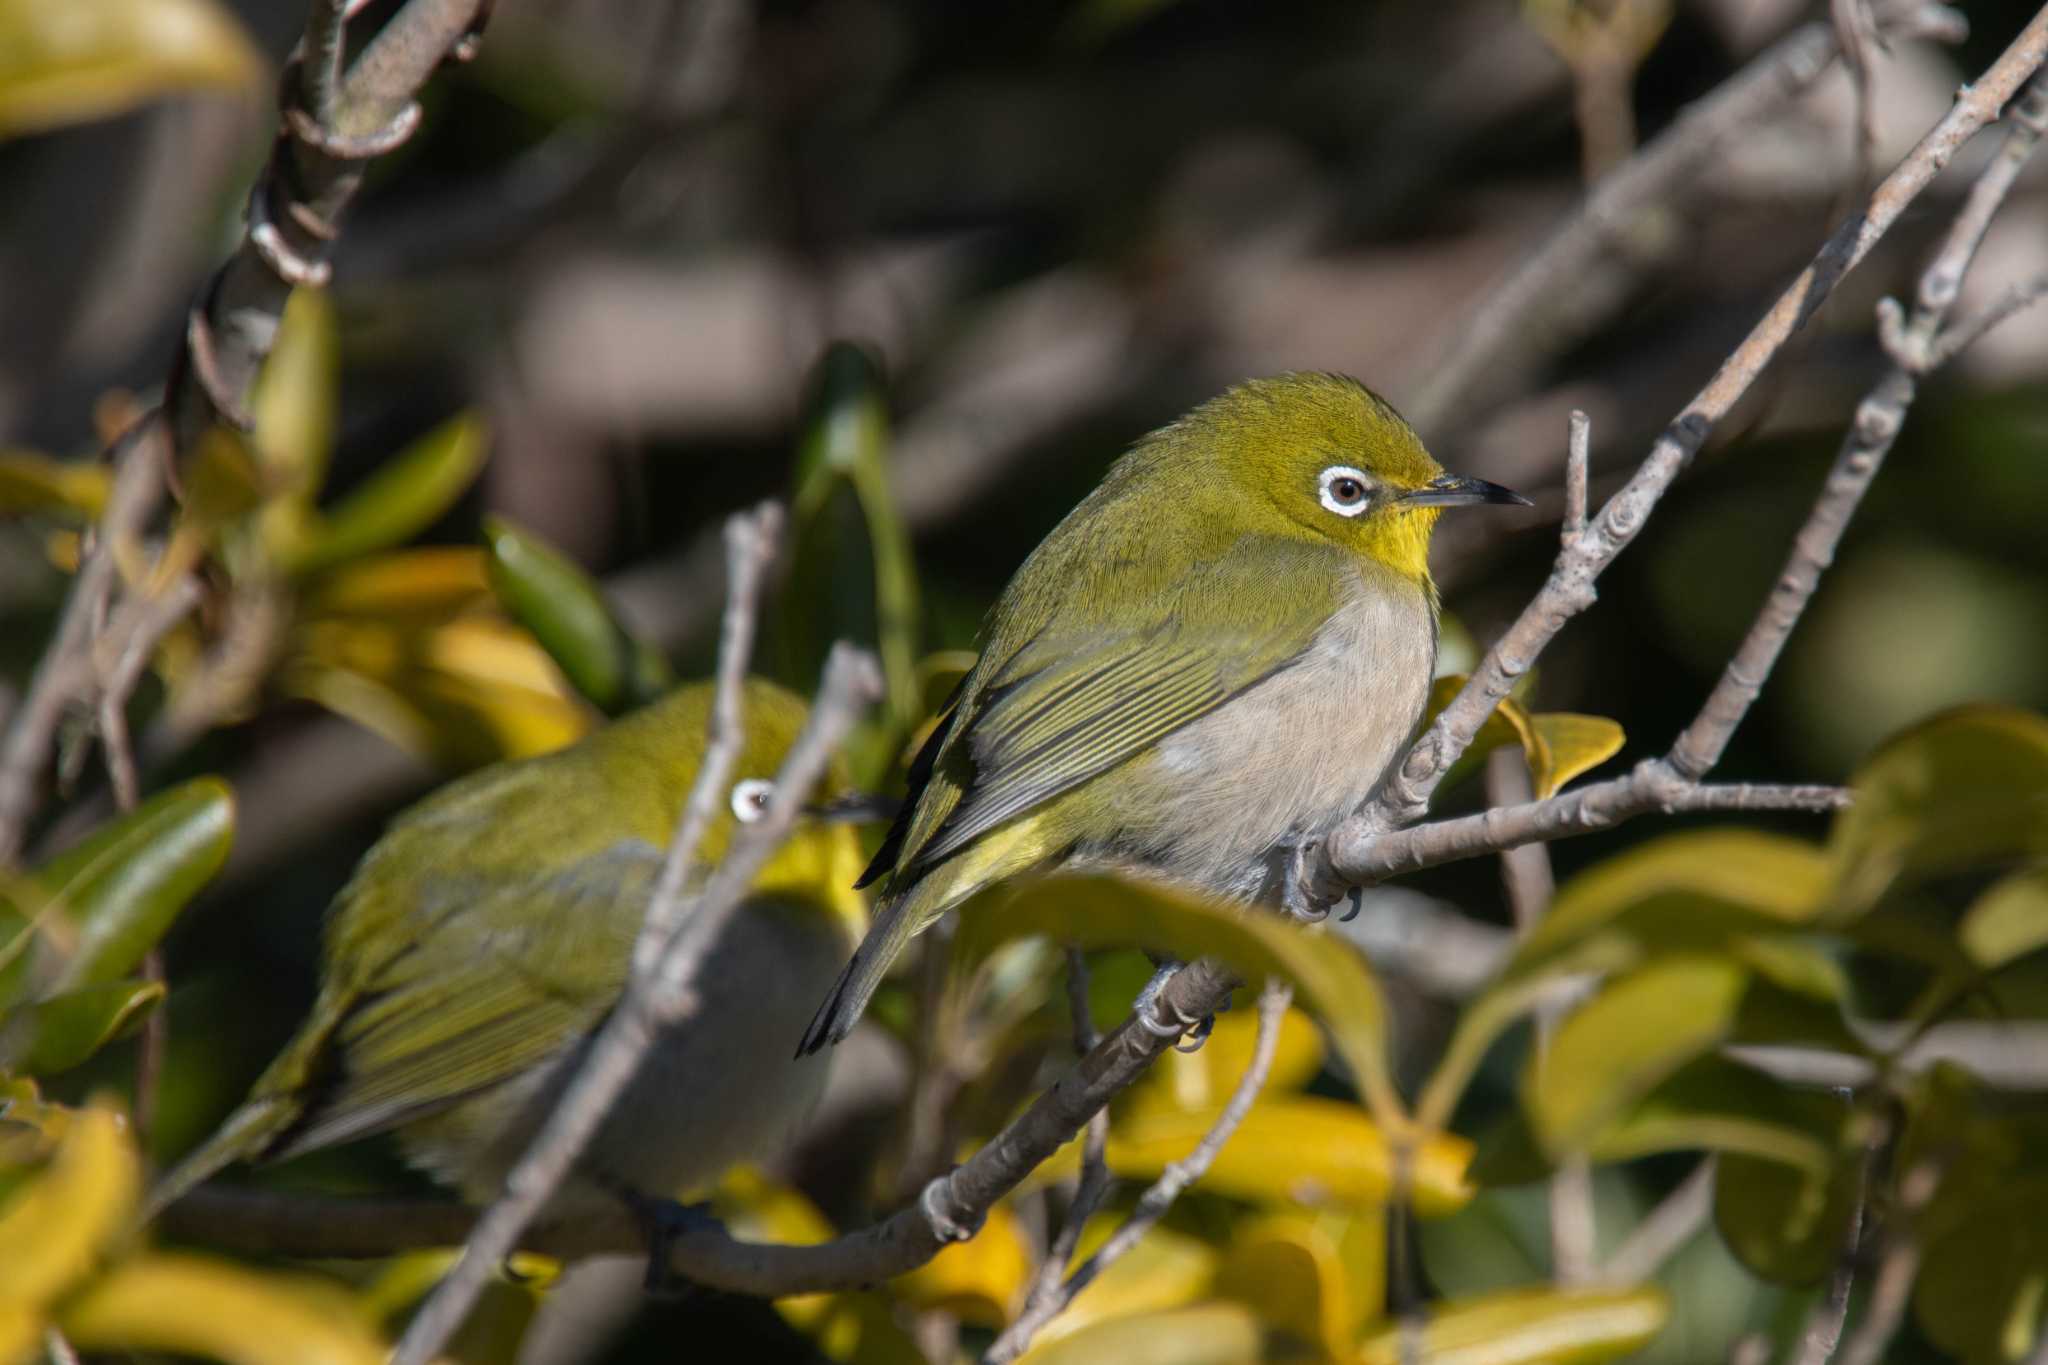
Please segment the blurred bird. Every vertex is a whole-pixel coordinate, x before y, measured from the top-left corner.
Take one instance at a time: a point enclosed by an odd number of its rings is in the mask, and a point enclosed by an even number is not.
[[[1434,671],[1438,597],[1427,567],[1428,542],[1441,508],[1527,500],[1491,482],[1446,475],[1394,408],[1353,379],[1328,374],[1292,374],[1240,384],[1138,442],[1029,556],[992,609],[984,650],[911,768],[909,800],[859,884],[887,878],[874,924],[803,1036],[800,1055],[844,1038],[906,941],[978,890],[1024,871],[1055,866],[1147,871],[1230,898],[1278,902],[1290,893],[1294,859],[1367,799],[1419,719]]]
[[[329,914],[320,991],[308,1021],[216,1135],[165,1176],[149,1196],[151,1215],[232,1161],[282,1159],[394,1128],[407,1158],[476,1203],[489,1202],[551,1110],[628,981],[630,958],[673,827],[705,753],[712,686],[688,685],[563,750],[488,768],[449,785],[404,813],[365,857]],[[809,818],[769,860],[701,966],[697,1015],[659,1039],[551,1207],[557,1212],[604,1198],[654,1206],[708,1183],[732,1163],[780,1145],[808,1112],[823,1084],[823,1067],[788,1060],[800,1022],[859,937],[866,915],[852,883],[861,863],[852,830]],[[699,875],[722,859],[737,827],[765,811],[776,769],[804,723],[805,704],[779,687],[753,680],[744,690],[744,746],[727,799],[696,852]]]

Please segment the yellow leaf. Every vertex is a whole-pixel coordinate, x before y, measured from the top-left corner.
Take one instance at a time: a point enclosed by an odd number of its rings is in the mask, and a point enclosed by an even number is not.
[[[1539,799],[1550,797],[1576,777],[1606,761],[1619,751],[1625,741],[1625,733],[1618,723],[1605,717],[1572,713],[1539,713],[1532,718],[1531,725],[1549,759],[1545,770],[1532,772],[1535,796]]]
[[[1359,1302],[1360,1291],[1377,1287],[1353,1285],[1338,1242],[1315,1219],[1299,1214],[1279,1214],[1238,1224],[1216,1283],[1216,1294],[1242,1303],[1267,1324],[1306,1343],[1317,1345],[1331,1360],[1347,1356],[1360,1326],[1377,1307]]]
[[[238,23],[222,6],[206,0],[7,0],[0,4],[0,138],[106,117],[172,92],[191,89],[244,87],[254,82],[263,64]]]
[[[1261,1335],[1256,1317],[1238,1304],[1214,1303],[1164,1312],[1106,1320],[1049,1341],[1043,1339],[1020,1359],[1020,1365],[1154,1365],[1250,1365],[1260,1359]]]
[[[111,478],[109,467],[90,461],[63,461],[30,450],[0,450],[0,516],[51,512],[61,513],[68,519],[79,521],[97,520],[105,502]]]
[[[1167,1227],[1154,1226],[1124,1256],[1108,1266],[1078,1294],[1068,1308],[1044,1327],[1036,1339],[1039,1348],[1080,1333],[1096,1324],[1119,1319],[1154,1316],[1189,1304],[1209,1292],[1221,1259],[1217,1250],[1199,1239]],[[1122,1218],[1105,1214],[1091,1218],[1077,1244],[1076,1265],[1093,1253],[1121,1224]]]
[[[1177,1109],[1214,1109],[1229,1099],[1250,1063],[1257,1036],[1257,1016],[1249,1009],[1219,1015],[1208,1041],[1196,1052],[1169,1051],[1124,1098],[1123,1107],[1133,1109],[1154,1105]],[[1290,1007],[1283,1017],[1274,1057],[1262,1092],[1299,1091],[1321,1071],[1324,1058],[1321,1032],[1306,1012]]]
[[[2036,868],[2009,876],[1990,887],[1973,903],[1957,930],[1959,939],[1974,962],[1987,969],[1995,969],[2048,945],[2048,870]]]
[[[429,547],[392,552],[358,560],[335,568],[306,590],[301,604],[307,618],[360,616],[447,618],[490,605],[493,597],[484,552],[472,547]]]
[[[997,1329],[1007,1324],[1017,1309],[1032,1268],[1031,1254],[1013,1210],[1001,1203],[991,1210],[983,1225],[970,1240],[949,1245],[932,1260],[890,1282],[895,1295],[919,1307],[947,1311],[969,1325]]]
[[[1386,1202],[1393,1195],[1394,1151],[1380,1127],[1358,1105],[1317,1096],[1270,1095],[1255,1104],[1196,1187],[1248,1200],[1309,1205],[1349,1205]],[[1106,1157],[1116,1175],[1149,1179],[1191,1152],[1220,1115],[1221,1105],[1209,1110],[1179,1110],[1151,1107],[1118,1115],[1112,1122]],[[1475,1193],[1465,1176],[1474,1148],[1467,1139],[1444,1133],[1419,1142],[1412,1153],[1411,1192],[1416,1212],[1425,1217],[1444,1216],[1463,1206]],[[1066,1146],[1040,1174],[1051,1178],[1078,1168],[1079,1140]]]
[[[1264,913],[1159,885],[1099,876],[1022,878],[976,897],[963,913],[956,949],[964,962],[980,962],[1004,941],[1034,933],[1087,948],[1138,945],[1189,961],[1206,956],[1221,959],[1249,981],[1278,976],[1295,984],[1304,1005],[1325,1025],[1369,1108],[1386,1123],[1405,1124],[1407,1118],[1387,1065],[1385,1003],[1365,958],[1342,941]]]
[[[188,1255],[154,1254],[128,1261],[70,1301],[60,1316],[62,1330],[81,1351],[165,1352],[245,1365],[381,1365],[389,1349],[366,1328],[349,1298],[331,1285],[294,1276],[255,1273],[224,1262]]]
[[[325,289],[294,288],[283,311],[273,345],[251,391],[249,406],[254,450],[285,493],[294,499],[309,500],[320,490],[333,440],[338,402],[339,346],[333,306]]]
[[[1504,1291],[1431,1307],[1415,1357],[1432,1365],[1588,1365],[1630,1354],[1655,1337],[1669,1318],[1669,1302],[1662,1290],[1648,1286],[1626,1290],[1559,1290],[1546,1287]],[[1396,1324],[1362,1342],[1355,1359],[1359,1365],[1395,1365],[1411,1357],[1404,1352],[1404,1328]]]
[[[124,1230],[141,1188],[139,1161],[120,1114],[97,1105],[76,1113],[49,1165],[0,1210],[0,1246],[7,1249],[0,1261],[0,1300],[39,1305],[66,1291],[93,1268],[109,1242]]]

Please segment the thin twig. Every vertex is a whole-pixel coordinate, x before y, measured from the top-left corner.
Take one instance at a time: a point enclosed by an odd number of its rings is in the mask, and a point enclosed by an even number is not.
[[[1921,1259],[1921,1241],[1911,1224],[1931,1200],[1941,1181],[1942,1169],[1937,1162],[1923,1161],[1906,1171],[1899,1183],[1898,1197],[1884,1234],[1885,1250],[1880,1259],[1863,1318],[1842,1349],[1841,1365],[1877,1365],[1901,1325]]]
[[[1113,1183],[1105,1155],[1109,1124],[1107,1110],[1099,1110],[1089,1120],[1085,1131],[1080,1175],[1059,1230],[1049,1246],[1020,1312],[1020,1318],[1038,1315],[1059,1292],[1083,1230]],[[1098,1044],[1099,1037],[1093,1023],[1089,995],[1089,976],[1085,955],[1079,948],[1071,946],[1066,950],[1068,993],[1075,1051],[1083,1057]]]
[[[1598,1280],[1621,1287],[1646,1282],[1698,1233],[1712,1215],[1716,1159],[1710,1154],[1641,1221],[1599,1268]]]
[[[1260,994],[1258,1031],[1251,1061],[1216,1121],[1189,1155],[1169,1164],[1142,1196],[1127,1221],[1062,1283],[1058,1291],[1022,1311],[983,1356],[983,1365],[1006,1365],[1023,1353],[1036,1333],[1061,1312],[1097,1276],[1134,1247],[1162,1219],[1182,1193],[1205,1174],[1219,1152],[1241,1124],[1265,1083],[1277,1046],[1280,1024],[1292,997],[1290,986],[1270,980]]]
[[[399,1364],[424,1365],[466,1316],[496,1267],[519,1246],[522,1233],[565,1179],[661,1031],[684,1023],[699,1006],[694,982],[701,963],[762,865],[785,836],[839,741],[876,694],[878,678],[871,658],[842,646],[834,648],[814,711],[777,773],[773,795],[759,820],[740,829],[727,856],[687,907],[652,901],[647,918],[658,925],[680,924],[649,969],[634,972],[623,999],[594,1038],[588,1056],[539,1133],[507,1179],[505,1191],[480,1220],[458,1263],[411,1322],[393,1357]],[[758,521],[732,537],[736,585],[754,592],[728,601],[728,616],[757,613],[759,576],[744,574],[760,530]],[[691,850],[677,845],[702,831],[685,829],[680,816],[669,855],[688,863]],[[741,623],[726,632],[727,640],[751,641],[752,625]],[[679,900],[682,877],[664,877],[662,890]],[[745,664],[721,659],[720,678],[731,679]]]
[[[1565,510],[1562,532],[1564,543],[1568,548],[1583,532],[1587,523],[1590,458],[1590,418],[1583,410],[1574,409],[1569,416],[1568,448],[1565,481]]]

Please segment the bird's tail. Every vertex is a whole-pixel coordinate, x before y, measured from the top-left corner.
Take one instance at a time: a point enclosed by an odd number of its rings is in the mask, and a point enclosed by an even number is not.
[[[258,1095],[233,1113],[215,1134],[156,1181],[143,1202],[142,1222],[149,1222],[192,1189],[235,1161],[260,1157],[297,1118],[300,1106],[293,1098],[283,1095]]]
[[[810,1055],[844,1039],[858,1021],[886,971],[910,939],[940,916],[950,903],[935,879],[927,878],[878,906],[875,920],[810,1023],[796,1051],[799,1057]]]

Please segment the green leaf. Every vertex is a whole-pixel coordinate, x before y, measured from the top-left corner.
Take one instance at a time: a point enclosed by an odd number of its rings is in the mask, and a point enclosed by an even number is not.
[[[1161,886],[1102,876],[1023,878],[978,896],[963,912],[955,947],[963,963],[979,964],[1002,942],[1034,932],[1088,949],[1135,944],[1191,962],[1206,955],[1219,958],[1250,982],[1277,975],[1295,985],[1302,1004],[1324,1024],[1372,1112],[1383,1124],[1400,1125],[1406,1117],[1388,1066],[1386,1011],[1379,987],[1364,959],[1344,942],[1266,914]]]
[[[1865,913],[1896,881],[1920,879],[2048,853],[2048,719],[2010,707],[1978,705],[1953,710],[1906,731],[1881,747],[1850,781],[1854,802],[1837,816],[1830,836],[1838,908],[1849,915]]]
[[[188,902],[214,876],[226,858],[234,832],[233,794],[220,778],[198,778],[158,794],[39,869],[31,881],[40,900],[28,910],[46,939],[57,941],[60,961],[45,990],[52,994],[122,978],[134,971]]]
[[[441,518],[473,482],[489,451],[488,431],[479,415],[465,411],[427,434],[386,463],[309,531],[306,540],[283,557],[285,569],[294,576],[308,575],[410,539]]]
[[[0,1015],[0,1067],[44,1076],[64,1072],[82,1063],[127,1030],[165,997],[163,983],[139,979],[99,983],[57,993]]]
[[[1773,930],[1808,923],[1822,910],[1830,881],[1828,860],[1820,849],[1802,841],[1740,829],[1710,829],[1660,837],[1606,861],[1571,879],[1559,891],[1551,910],[1522,943],[1504,974],[1510,978],[1525,975],[1558,953],[1596,933],[1613,931],[1636,937],[1652,950],[1721,946],[1731,934]]]
[[[8,0],[0,6],[0,139],[112,116],[142,103],[184,90],[245,88],[254,85],[264,65],[239,24],[224,7],[206,0]]]
[[[578,692],[609,714],[619,714],[663,694],[673,683],[673,675],[660,651],[631,634],[613,615],[595,581],[539,537],[499,517],[487,517],[484,525],[492,586],[509,615],[530,630]]]
[[[1104,1319],[1034,1347],[1020,1358],[1019,1365],[1103,1365],[1103,1361],[1123,1365],[1253,1365],[1261,1359],[1261,1335],[1258,1320],[1249,1310],[1235,1303],[1213,1303],[1159,1312]]]
[[[275,343],[254,384],[249,406],[254,425],[249,439],[276,494],[263,511],[263,533],[273,556],[284,559],[301,551],[318,518],[313,504],[324,482],[335,435],[339,397],[339,343],[333,307],[326,290],[301,287],[291,292],[281,319]]]
[[[1556,1155],[1586,1150],[1614,1120],[1631,1111],[1654,1087],[1731,1033],[1750,973],[1741,964],[1726,957],[1680,954],[1660,958],[1603,986],[1591,999],[1567,1015],[1552,1035],[1548,1049],[1533,1055],[1524,1077],[1523,1094],[1536,1133],[1546,1149]]]
[[[1507,1291],[1430,1306],[1418,1349],[1403,1340],[1409,1329],[1396,1323],[1362,1341],[1354,1358],[1358,1365],[1394,1365],[1411,1358],[1437,1365],[1589,1365],[1631,1354],[1657,1335],[1669,1317],[1670,1307],[1665,1293],[1652,1285],[1625,1290],[1528,1288]]]
[[[878,782],[902,739],[923,713],[918,663],[919,609],[918,586],[909,537],[896,507],[887,466],[890,444],[884,380],[878,364],[861,346],[840,340],[827,348],[812,373],[799,449],[793,507],[793,566],[783,595],[785,628],[793,654],[790,664],[796,677],[815,677],[831,644],[838,638],[873,642],[883,667],[887,726],[866,744],[856,744],[858,781]]]
[[[1702,1057],[1690,1063],[1642,1097],[1633,1110],[1604,1128],[1588,1153],[1597,1162],[1619,1162],[1665,1151],[1708,1150],[1758,1157],[1806,1171],[1824,1171],[1831,1161],[1846,1106],[1832,1095],[1794,1092],[1763,1074],[1715,1057]]]
[[[1967,1221],[1928,1241],[1912,1302],[1917,1321],[1936,1347],[1975,1365],[1998,1365],[2030,1358],[2041,1338],[2043,1311],[2048,1308],[2048,1178],[2036,1177],[2011,1183],[1973,1209]]]
[[[2048,946],[2048,869],[2036,868],[2009,876],[1985,891],[1970,907],[1959,926],[1957,935],[1966,953],[1977,966],[1993,971]]]
[[[1716,1226],[1734,1256],[1766,1281],[1798,1287],[1817,1283],[1839,1259],[1850,1219],[1855,1215],[1861,1177],[1861,1159],[1834,1160],[1817,1170],[1752,1155],[1729,1153],[1717,1163],[1714,1211]]]

